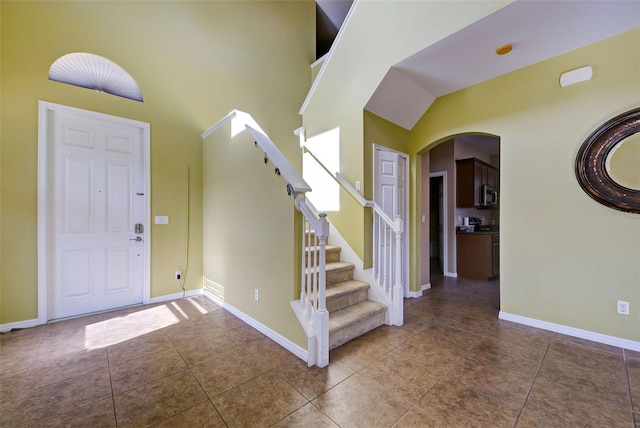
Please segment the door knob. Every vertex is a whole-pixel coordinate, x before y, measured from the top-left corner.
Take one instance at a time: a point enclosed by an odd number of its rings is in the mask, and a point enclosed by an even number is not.
[[[128,239],[131,241],[141,242],[142,241],[142,237],[138,236],[139,237]]]

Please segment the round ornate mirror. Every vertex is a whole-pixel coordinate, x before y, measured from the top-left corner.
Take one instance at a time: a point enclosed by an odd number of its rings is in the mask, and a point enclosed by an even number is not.
[[[575,168],[576,176],[581,187],[588,195],[598,202],[612,208],[627,212],[640,214],[640,108],[636,108],[613,118],[596,129],[585,141],[579,150],[577,155]]]

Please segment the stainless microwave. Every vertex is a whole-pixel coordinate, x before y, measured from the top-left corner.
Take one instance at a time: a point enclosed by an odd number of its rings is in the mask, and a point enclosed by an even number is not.
[[[498,204],[498,195],[496,190],[491,186],[485,185],[481,185],[481,206],[486,207],[492,207]]]

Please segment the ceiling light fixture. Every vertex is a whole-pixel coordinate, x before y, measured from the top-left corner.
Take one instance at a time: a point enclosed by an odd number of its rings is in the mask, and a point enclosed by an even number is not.
[[[591,66],[587,66],[562,73],[560,77],[560,83],[561,87],[565,87],[574,84],[586,81],[591,80],[593,75],[593,71]]]
[[[511,52],[513,47],[512,44],[506,44],[499,46],[496,50],[496,54],[499,55],[505,55]]]

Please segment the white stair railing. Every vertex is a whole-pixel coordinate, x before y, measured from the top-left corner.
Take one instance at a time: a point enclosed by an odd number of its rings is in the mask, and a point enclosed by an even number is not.
[[[237,110],[233,110],[201,135],[203,140],[231,120],[232,136],[244,130],[248,131],[254,138],[256,146],[263,151],[265,164],[271,161],[274,166],[274,172],[286,180],[288,194],[293,196],[295,208],[302,213],[305,220],[303,224],[309,224],[309,228],[303,227],[303,240],[301,262],[302,277],[300,299],[290,303],[308,339],[307,362],[309,366],[316,365],[323,368],[329,364],[329,314],[326,308],[326,258],[325,249],[330,227],[325,214],[317,211],[305,197],[305,192],[312,191],[310,187],[267,135],[258,125],[250,114]],[[313,250],[307,253],[305,249],[307,241]],[[310,240],[312,231],[316,236]],[[313,263],[308,263],[310,257]]]
[[[373,228],[373,255],[372,274],[375,281],[371,286],[379,288],[389,312],[388,324],[399,326],[403,325],[403,294],[404,287],[402,270],[404,265],[403,254],[402,237],[404,226],[400,215],[395,219],[391,219],[378,204],[365,198],[338,172],[331,172],[304,143],[301,137],[301,145],[304,152],[309,154],[312,158],[362,206],[372,208],[374,217]]]

